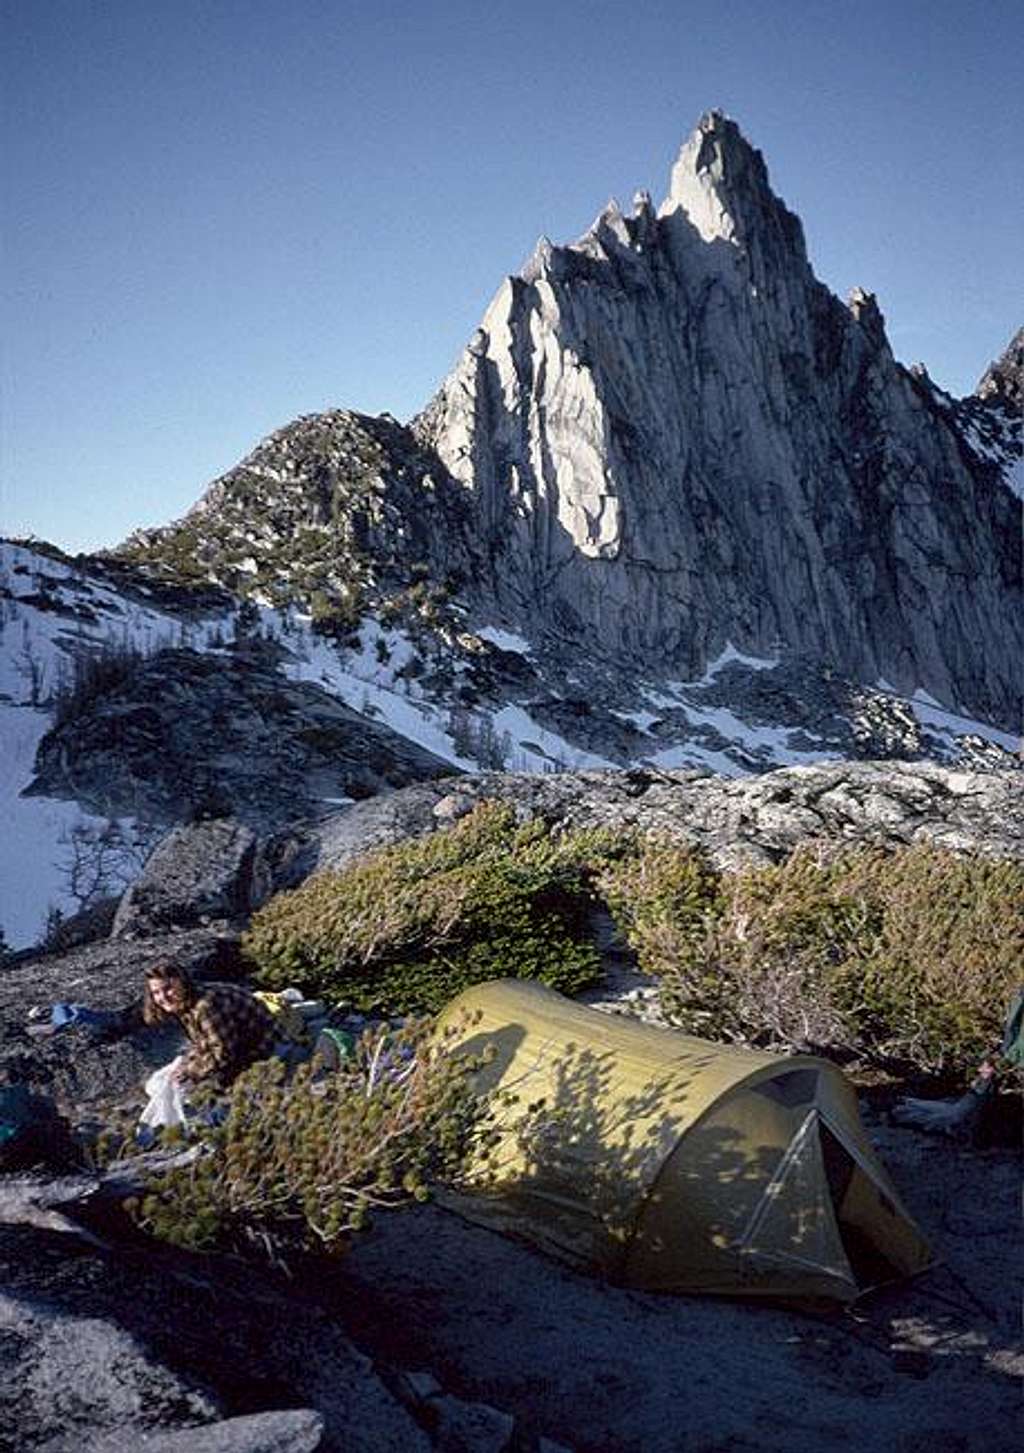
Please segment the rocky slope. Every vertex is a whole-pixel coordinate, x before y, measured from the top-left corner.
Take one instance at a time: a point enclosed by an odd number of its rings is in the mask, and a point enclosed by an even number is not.
[[[237,813],[255,826],[284,822],[360,796],[473,765],[459,756],[446,729],[450,708],[424,701],[421,682],[434,676],[447,682],[453,704],[463,684],[448,661],[418,650],[407,633],[371,622],[343,646],[295,613],[256,606],[208,583],[173,583],[118,561],[63,557],[59,551],[0,543],[0,801],[6,829],[0,841],[0,927],[16,948],[36,941],[50,910],[67,914],[123,889],[136,873],[154,837],[171,824],[213,811]]]
[[[257,825],[280,824],[319,809],[321,804],[359,798],[425,778],[450,775],[452,765],[345,705],[334,695],[310,682],[290,682],[277,671],[276,650],[265,647],[217,654],[171,648],[139,661],[116,682],[46,734],[37,753],[34,778],[26,795],[74,799],[110,816],[133,815],[164,825],[202,815],[234,815]]]
[[[315,618],[341,632],[358,624],[363,611],[388,605],[396,617],[423,603],[433,587],[436,608],[475,569],[477,548],[469,502],[432,453],[388,415],[372,418],[342,409],[300,418],[267,438],[233,469],[216,481],[184,519],[166,527],[137,532],[118,552],[118,558],[145,564],[157,577],[215,581],[234,592],[280,606],[296,600],[312,608]],[[422,588],[413,599],[405,594],[417,583]]]
[[[526,1248],[430,1207],[386,1219],[337,1267],[298,1268],[297,1277],[138,1242],[96,1196],[96,1175],[70,1168],[0,1176],[0,1340],[1,1450],[151,1447],[248,1453],[395,1447],[496,1453],[678,1448],[680,1364],[687,1364],[684,1422],[699,1446],[818,1451],[843,1437],[863,1447],[983,1449],[1016,1414],[1021,1373],[1016,1314],[1005,1280],[1019,1170],[1014,1152],[999,1141],[979,1151],[936,1144],[885,1124],[883,1090],[867,1101],[869,1133],[941,1257],[928,1276],[876,1293],[843,1318],[811,1320],[783,1310],[627,1292],[548,1263]],[[99,1008],[121,1007],[136,995],[141,972],[170,951],[216,978],[238,973],[234,937],[250,906],[273,889],[368,848],[450,823],[482,797],[506,796],[521,814],[569,824],[639,824],[703,846],[723,865],[776,859],[808,835],[893,842],[940,841],[964,851],[1024,858],[1016,773],[956,772],[932,765],[839,763],[731,782],[691,773],[488,774],[413,786],[260,839],[237,822],[207,822],[176,830],[160,847],[119,913],[119,937],[9,966],[0,977],[0,1074],[53,1098],[78,1125],[123,1100],[136,1101],[144,1075],[176,1050],[164,1029],[115,1038],[75,1029],[37,1038],[31,1011],[70,994]]]

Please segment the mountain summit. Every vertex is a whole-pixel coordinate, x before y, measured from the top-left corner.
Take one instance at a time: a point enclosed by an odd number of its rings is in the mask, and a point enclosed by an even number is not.
[[[678,154],[667,198],[656,213],[642,193],[629,216],[610,203],[583,237],[566,247],[542,243],[521,275],[504,281],[468,347],[413,429],[475,498],[492,570],[479,584],[515,629],[690,679],[728,645],[762,656],[780,648],[829,662],[857,679],[930,694],[1015,729],[1020,719],[1019,663],[1024,649],[1021,596],[1021,506],[987,453],[963,436],[953,401],[894,361],[875,297],[858,288],[845,306],[816,279],[806,258],[801,224],[771,190],[763,160],[732,121],[712,111]]]
[[[801,222],[772,192],[762,154],[747,142],[736,123],[714,110],[705,115],[690,138],[683,144],[671,175],[669,193],[658,212],[663,218],[680,209],[705,243],[720,239],[741,248],[758,243],[770,232],[780,251],[790,250],[802,260],[806,257]]]

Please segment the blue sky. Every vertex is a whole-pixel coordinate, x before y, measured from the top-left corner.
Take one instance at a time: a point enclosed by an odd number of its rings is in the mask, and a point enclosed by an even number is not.
[[[803,219],[814,271],[843,297],[856,284],[877,292],[898,358],[924,361],[943,387],[966,393],[1024,319],[1024,7],[1019,0],[700,0],[518,0],[517,4],[395,0],[0,0],[3,131],[1,534],[35,533],[74,551],[116,542],[136,527],[174,519],[261,438],[297,415],[336,406],[408,417],[427,401],[470,335],[503,276],[519,268],[542,232],[558,243],[579,235],[613,194],[626,206],[640,186],[663,198],[676,151],[704,109],[724,108],[765,155],[774,188]]]

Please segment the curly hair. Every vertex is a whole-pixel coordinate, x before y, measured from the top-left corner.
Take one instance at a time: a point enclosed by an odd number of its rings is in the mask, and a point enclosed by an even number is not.
[[[144,1024],[155,1025],[176,1017],[172,1012],[161,1007],[154,1001],[150,988],[150,982],[154,980],[166,983],[179,982],[185,990],[185,999],[182,1008],[190,1008],[199,996],[199,991],[189,969],[183,965],[165,960],[146,968],[142,1012]]]

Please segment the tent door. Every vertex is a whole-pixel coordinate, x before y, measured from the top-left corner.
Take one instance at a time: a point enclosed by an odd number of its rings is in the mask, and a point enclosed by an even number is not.
[[[839,1129],[828,1119],[821,1117],[819,1134],[824,1162],[843,1246],[859,1287],[865,1290],[897,1278],[901,1273],[900,1265],[888,1258],[880,1248],[878,1235],[871,1236],[857,1221],[863,1219],[863,1207],[880,1206],[891,1215],[896,1213],[892,1202],[867,1169],[855,1149],[847,1144]]]
[[[812,1270],[817,1274],[833,1278],[848,1286],[855,1281],[835,1212],[832,1193],[820,1139],[820,1114],[812,1108],[802,1121],[767,1185],[748,1223],[735,1244],[736,1251],[759,1262]]]

